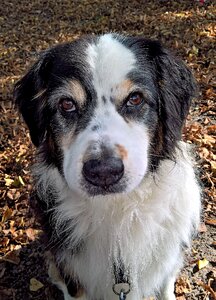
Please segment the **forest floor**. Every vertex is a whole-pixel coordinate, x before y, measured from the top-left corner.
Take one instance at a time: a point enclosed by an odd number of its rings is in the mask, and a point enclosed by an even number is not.
[[[1,58],[0,79],[0,162],[0,252],[0,300],[27,300],[31,299],[44,300],[62,299],[61,293],[50,283],[44,258],[45,247],[40,240],[41,229],[29,207],[29,197],[32,187],[32,181],[30,168],[33,158],[34,149],[30,141],[28,131],[12,105],[12,92],[14,83],[21,77],[35,59],[40,51],[59,42],[71,41],[84,34],[100,34],[110,31],[135,35],[139,35],[160,40],[165,45],[170,48],[190,66],[199,84],[200,94],[194,101],[183,134],[184,140],[195,145],[196,157],[196,168],[202,190],[202,202],[203,206],[202,219],[198,235],[193,242],[192,248],[186,255],[185,267],[179,275],[176,285],[176,295],[178,300],[203,300],[216,300],[216,245],[215,238],[216,234],[215,195],[216,173],[216,111],[214,74],[215,70],[215,24],[216,8],[211,1],[181,0],[183,1],[163,0],[142,1],[136,0],[127,1],[109,0],[61,0],[54,1],[36,0],[8,1],[2,0],[0,8],[0,54]]]

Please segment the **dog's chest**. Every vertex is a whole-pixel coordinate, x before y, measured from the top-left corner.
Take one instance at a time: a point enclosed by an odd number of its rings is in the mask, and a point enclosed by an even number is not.
[[[159,218],[154,218],[151,213],[146,213],[145,209],[140,209],[132,207],[122,208],[117,207],[115,211],[107,211],[105,215],[98,221],[97,228],[93,228],[97,224],[89,225],[92,231],[85,240],[84,246],[80,253],[79,253],[69,260],[67,254],[65,257],[67,266],[70,267],[83,284],[88,287],[89,294],[96,299],[96,294],[100,300],[102,290],[107,295],[107,299],[112,299],[112,286],[115,281],[114,266],[120,262],[124,267],[124,271],[134,288],[133,289],[136,294],[132,299],[139,299],[144,293],[147,295],[151,293],[153,285],[159,285],[163,278],[163,274],[167,273],[167,261],[169,256],[173,257],[173,261],[176,261],[177,250],[173,255],[173,246],[169,236],[165,232],[164,227],[159,223]],[[172,259],[169,258],[170,267],[172,267]],[[175,247],[178,251],[178,242]],[[163,268],[166,264],[166,269]]]

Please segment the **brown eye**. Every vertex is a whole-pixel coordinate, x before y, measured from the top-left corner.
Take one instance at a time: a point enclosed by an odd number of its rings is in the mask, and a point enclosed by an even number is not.
[[[72,99],[68,98],[62,98],[59,103],[59,105],[63,111],[68,112],[76,111],[76,107],[74,101]]]
[[[127,104],[127,106],[137,106],[141,104],[143,102],[143,98],[141,94],[136,92],[136,93],[131,94],[128,99]]]

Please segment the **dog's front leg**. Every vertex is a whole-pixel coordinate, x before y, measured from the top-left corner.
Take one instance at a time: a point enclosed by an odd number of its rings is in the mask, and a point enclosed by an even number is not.
[[[177,277],[173,276],[169,278],[161,290],[161,291],[158,297],[158,300],[176,300],[176,298],[174,292],[174,286],[176,278]]]
[[[59,271],[51,254],[49,252],[47,255],[48,270],[48,274],[50,279],[52,283],[58,287],[62,292],[64,296],[64,300],[86,300],[86,297],[83,291],[84,290],[78,290],[75,296],[71,296],[69,292],[71,286],[66,284]]]

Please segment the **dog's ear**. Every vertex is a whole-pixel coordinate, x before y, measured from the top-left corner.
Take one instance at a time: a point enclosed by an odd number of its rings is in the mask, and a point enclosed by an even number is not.
[[[193,75],[183,62],[167,50],[162,47],[159,43],[155,42],[154,48],[154,59],[157,75],[157,79],[159,94],[159,118],[163,128],[164,150],[166,156],[171,157],[176,144],[181,138],[182,129],[189,110],[192,98],[197,94],[197,87]]]
[[[22,115],[30,131],[30,135],[33,143],[37,147],[41,144],[44,139],[46,132],[46,127],[48,116],[46,111],[45,96],[46,95],[47,79],[49,75],[50,63],[49,55],[47,53],[43,53],[38,60],[23,78],[16,83],[14,90],[14,96],[15,104],[18,108]]]

